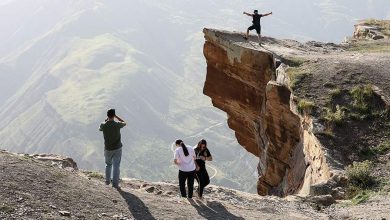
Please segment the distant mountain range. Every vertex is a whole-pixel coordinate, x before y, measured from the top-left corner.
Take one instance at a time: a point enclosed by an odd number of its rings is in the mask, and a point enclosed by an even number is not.
[[[105,112],[108,107],[115,107],[117,111],[129,124],[123,132],[123,141],[126,149],[123,160],[123,175],[155,181],[176,179],[176,168],[171,164],[172,156],[170,145],[177,138],[183,138],[189,145],[193,145],[201,138],[207,139],[215,159],[213,166],[219,171],[213,183],[253,192],[256,173],[257,160],[237,145],[233,132],[227,128],[225,114],[213,108],[209,99],[202,95],[205,72],[205,63],[202,53],[203,41],[202,28],[208,26],[245,31],[251,20],[242,15],[242,11],[257,8],[261,11],[273,11],[275,15],[263,19],[264,34],[306,40],[315,39],[319,40],[338,41],[352,32],[351,25],[357,19],[369,17],[388,18],[390,14],[390,2],[384,0],[370,1],[301,1],[263,1],[258,4],[235,0],[227,2],[221,0],[205,1],[175,0],[159,1],[123,0],[110,2],[94,0],[72,1],[48,0],[31,1],[2,0],[0,4],[0,90],[0,147],[19,152],[45,152],[68,155],[74,158],[81,168],[100,169],[104,168],[102,135],[97,130],[99,123],[105,119]]]

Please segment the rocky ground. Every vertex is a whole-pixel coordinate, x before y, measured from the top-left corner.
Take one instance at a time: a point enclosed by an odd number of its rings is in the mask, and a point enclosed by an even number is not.
[[[283,199],[275,197],[263,197],[215,186],[208,187],[204,200],[195,199],[190,201],[179,199],[177,183],[150,183],[133,179],[124,179],[121,184],[121,191],[105,185],[101,174],[93,172],[79,171],[72,165],[62,167],[50,160],[41,160],[28,155],[17,155],[2,151],[0,155],[0,219],[342,219],[385,219],[390,217],[390,200],[382,197],[377,197],[362,205],[354,206],[346,202],[325,208],[309,202],[304,199],[293,196]]]

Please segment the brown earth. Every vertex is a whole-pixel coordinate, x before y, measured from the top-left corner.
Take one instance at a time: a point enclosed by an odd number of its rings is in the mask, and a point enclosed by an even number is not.
[[[345,218],[380,219],[390,215],[389,208],[389,200],[378,197],[363,205],[353,206],[346,204],[340,206],[334,205],[329,208],[324,208],[319,211],[313,208],[318,206],[306,202],[301,198],[293,196],[283,199],[275,197],[263,197],[215,186],[208,187],[204,200],[195,199],[192,201],[179,199],[177,183],[150,183],[139,180],[131,179],[122,180],[121,189],[118,191],[104,184],[101,174],[67,169],[63,169],[47,161],[38,160],[30,156],[17,155],[2,151],[0,155],[0,219],[336,219]],[[376,211],[373,215],[367,216],[366,207]],[[62,211],[69,212],[69,216],[61,216]]]

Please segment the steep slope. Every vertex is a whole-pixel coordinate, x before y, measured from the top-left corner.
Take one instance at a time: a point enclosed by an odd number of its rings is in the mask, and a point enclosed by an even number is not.
[[[284,196],[295,193],[308,194],[334,194],[333,189],[346,184],[346,179],[343,174],[344,167],[355,161],[366,159],[362,153],[366,149],[370,149],[385,143],[389,130],[386,122],[388,118],[388,73],[389,63],[388,40],[383,40],[375,43],[355,41],[344,45],[327,44],[318,42],[309,42],[304,44],[290,40],[280,40],[265,38],[263,46],[258,46],[253,39],[245,41],[240,33],[204,29],[205,39],[204,53],[208,65],[204,93],[212,98],[213,105],[225,111],[228,115],[228,125],[235,131],[237,140],[245,149],[259,158],[257,191],[261,195],[275,195]],[[365,87],[369,96],[359,98]],[[344,121],[336,121],[340,117]]]

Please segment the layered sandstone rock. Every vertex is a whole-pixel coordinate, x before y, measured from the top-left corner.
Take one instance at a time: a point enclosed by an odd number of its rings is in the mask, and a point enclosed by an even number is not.
[[[308,119],[303,118],[297,114],[292,106],[292,94],[287,84],[289,80],[287,74],[276,74],[275,60],[272,52],[252,43],[243,40],[242,34],[206,29],[204,31],[206,42],[204,46],[204,52],[207,62],[207,75],[203,93],[212,98],[213,105],[227,113],[229,127],[234,130],[238,141],[245,149],[259,158],[258,172],[259,176],[257,187],[259,195],[273,195],[284,196],[300,192],[310,193],[310,185],[328,180],[331,174],[327,165],[325,155],[320,144],[311,131],[312,127],[306,123]]]

